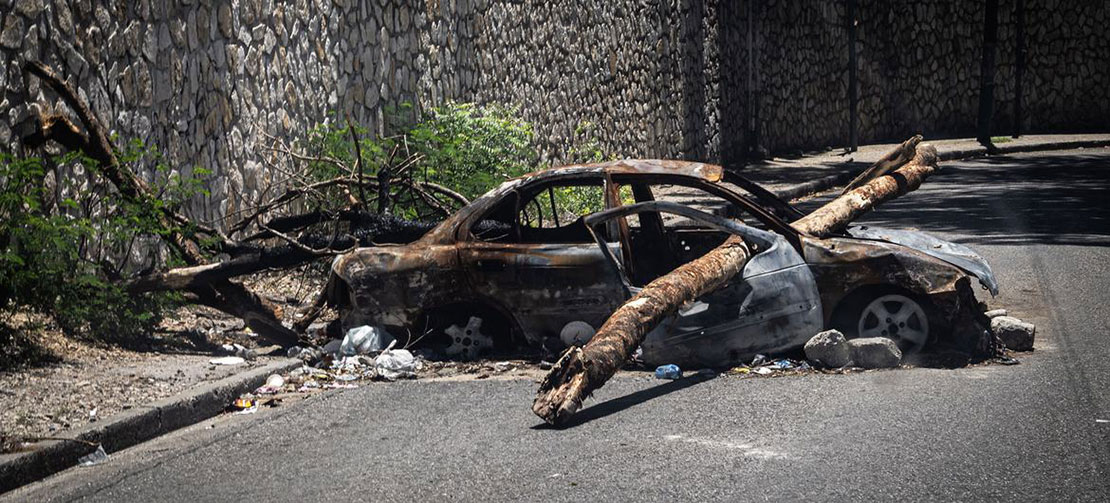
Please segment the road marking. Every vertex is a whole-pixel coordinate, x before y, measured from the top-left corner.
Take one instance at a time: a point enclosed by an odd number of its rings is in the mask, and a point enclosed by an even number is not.
[[[1110,420],[1106,419],[1095,419],[1095,422],[1098,423],[1110,423]]]
[[[662,438],[669,441],[674,441],[688,443],[711,448],[739,451],[743,456],[760,459],[786,459],[791,457],[788,454],[756,446],[750,443],[700,438],[692,438],[679,435],[667,435]]]

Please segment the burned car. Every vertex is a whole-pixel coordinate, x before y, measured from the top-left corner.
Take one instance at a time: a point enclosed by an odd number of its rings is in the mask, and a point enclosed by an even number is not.
[[[644,339],[644,361],[711,366],[729,365],[759,353],[776,353],[800,347],[815,333],[832,326],[850,336],[888,336],[909,352],[947,335],[961,304],[975,300],[969,286],[972,278],[995,295],[998,287],[987,263],[970,249],[917,232],[855,226],[827,239],[806,235],[789,224],[804,214],[750,180],[707,163],[658,160],[629,160],[554,168],[510,180],[472,202],[413,243],[359,248],[333,261],[328,300],[341,310],[343,326],[378,325],[405,343],[418,340],[454,356],[471,357],[489,349],[529,347],[555,352],[568,345],[584,343],[612,312],[643,285],[721,244],[730,235],[740,235],[752,248],[753,256],[740,274],[723,287],[680,309]]]

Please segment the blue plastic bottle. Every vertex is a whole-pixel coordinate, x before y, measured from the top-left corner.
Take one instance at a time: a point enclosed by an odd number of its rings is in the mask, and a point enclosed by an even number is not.
[[[655,371],[655,377],[658,379],[680,379],[682,376],[682,370],[676,365],[672,364],[668,364],[657,367]]]

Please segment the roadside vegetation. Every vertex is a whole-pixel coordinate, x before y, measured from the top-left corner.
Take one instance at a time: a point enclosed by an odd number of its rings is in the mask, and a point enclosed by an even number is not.
[[[206,169],[181,170],[167,164],[156,146],[113,138],[117,158],[124,171],[144,175],[150,190],[142,198],[120,197],[119,188],[101,175],[97,161],[77,151],[59,155],[20,157],[0,153],[0,369],[45,359],[32,334],[43,329],[61,330],[66,336],[99,343],[118,344],[145,338],[176,308],[195,299],[188,293],[173,289],[129,289],[127,284],[152,273],[186,265],[186,258],[171,244],[177,235],[197,242],[202,257],[216,261],[229,247],[187,219],[168,221],[163,216],[184,214],[190,200],[206,197]],[[288,178],[278,179],[268,192],[281,195],[242,210],[225,230],[237,246],[280,243],[315,260],[347,250],[352,243],[336,237],[346,235],[366,245],[366,214],[412,223],[421,231],[503,181],[540,168],[533,125],[519,117],[517,109],[495,104],[452,103],[415,113],[407,104],[389,113],[384,136],[335,116],[307,131],[302,139],[289,143],[274,137],[266,148],[285,156],[296,169]],[[574,161],[593,162],[606,159],[592,125],[584,122],[575,130],[575,143],[567,155]],[[555,194],[560,207],[580,215],[601,209],[583,193],[568,191]],[[309,227],[271,228],[305,213],[327,214]],[[344,212],[357,215],[343,221]]]

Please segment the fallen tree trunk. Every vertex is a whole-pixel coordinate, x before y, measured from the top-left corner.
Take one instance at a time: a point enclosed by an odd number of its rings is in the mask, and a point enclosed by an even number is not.
[[[898,197],[919,187],[924,180],[936,170],[938,157],[935,147],[929,144],[923,144],[916,147],[916,153],[907,165],[892,172],[887,176],[880,176],[855,189],[851,190],[809,214],[792,223],[793,227],[806,234],[819,237],[827,237],[845,228],[853,221],[879,204]]]
[[[679,306],[715,290],[739,273],[750,258],[750,250],[738,237],[732,236],[722,245],[696,260],[692,261],[653,281],[614,312],[597,333],[584,347],[572,347],[566,350],[541,384],[533,404],[533,412],[550,424],[562,424],[577,411],[586,397],[605,383],[627,360],[646,335]],[[937,156],[935,148],[930,144],[917,145],[921,137],[914,137],[902,145],[914,145],[914,153],[909,163],[886,176],[879,176],[848,192],[794,223],[795,228],[810,235],[827,236],[847,226],[850,222],[878,205],[915,189],[936,169]],[[897,162],[897,158],[904,155],[901,147],[884,158],[890,163]]]
[[[597,333],[584,347],[572,347],[566,350],[541,384],[533,405],[533,412],[551,424],[559,424],[575,413],[580,407],[584,399],[601,386],[627,361],[634,350],[642,343],[644,336],[669,314],[685,303],[715,290],[740,272],[751,256],[748,246],[738,236],[732,236],[720,246],[700,257],[651,282],[614,312]]]
[[[855,178],[847,185],[842,193],[846,193],[872,180],[890,172],[909,162],[915,156],[917,146],[923,139],[921,135],[915,135],[902,143],[886,154],[867,169]]]

